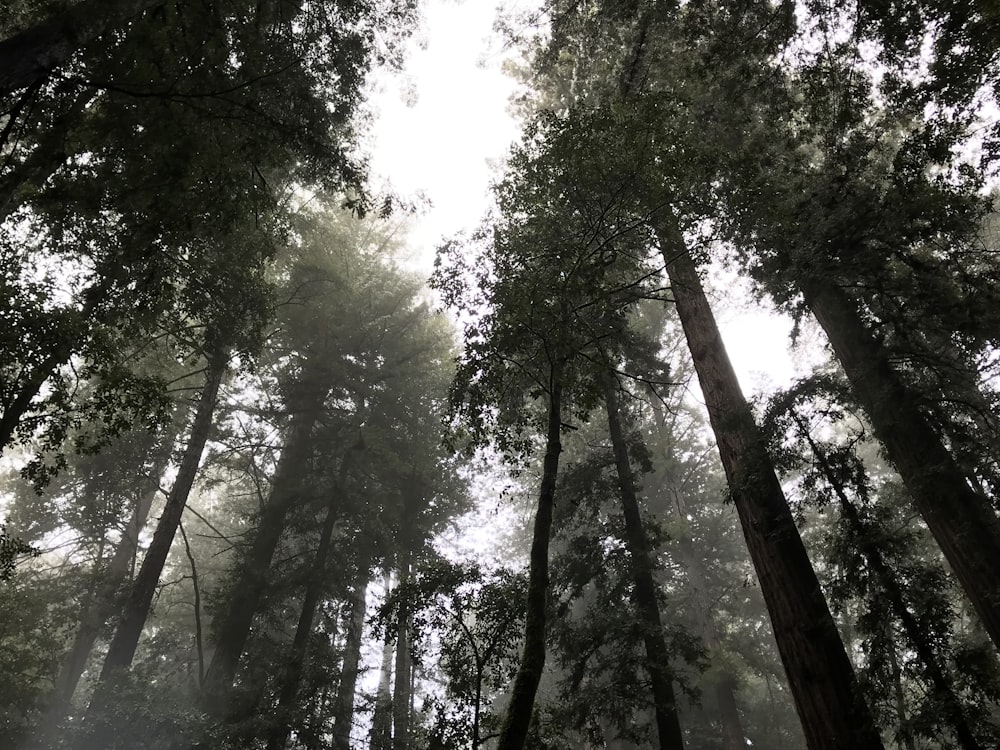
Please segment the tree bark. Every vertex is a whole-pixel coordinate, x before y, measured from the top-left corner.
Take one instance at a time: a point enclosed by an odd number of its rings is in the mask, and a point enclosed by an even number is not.
[[[66,63],[77,50],[152,8],[163,4],[163,0],[83,0],[42,22],[0,42],[0,97],[31,86],[36,86],[44,82],[53,71]]]
[[[683,749],[683,739],[672,682],[672,677],[652,572],[649,545],[641,519],[634,477],[622,428],[616,381],[608,371],[603,378],[604,399],[619,483],[637,605],[643,624],[643,636],[653,697],[654,711],[661,750]]]
[[[549,578],[548,573],[548,555],[561,444],[561,365],[553,365],[550,381],[545,454],[530,556],[528,588],[526,606],[525,639],[522,655],[512,688],[510,700],[499,737],[498,750],[523,750],[532,718],[535,697],[544,669],[546,654],[546,615]]]
[[[334,707],[333,750],[350,750],[350,735],[353,723],[354,703],[359,667],[366,606],[367,591],[369,580],[369,571],[366,564],[359,571],[346,637],[345,650]]]
[[[310,576],[304,596],[301,610],[286,670],[281,683],[276,711],[278,721],[272,728],[267,741],[267,750],[281,750],[286,746],[290,730],[290,719],[298,694],[310,636],[312,632],[315,614],[327,580],[326,572],[333,534],[339,514],[339,502],[349,466],[347,454],[342,459],[336,486],[331,494]]]
[[[318,389],[295,411],[273,481],[271,493],[258,521],[252,543],[242,562],[242,569],[229,597],[228,606],[213,625],[214,652],[207,671],[203,693],[204,707],[211,715],[222,718],[229,709],[230,690],[251,629],[252,622],[265,588],[272,560],[284,529],[287,513],[301,498],[302,482],[312,453],[311,434],[326,395],[326,390]]]
[[[774,634],[810,750],[859,750],[884,748],[858,687],[851,665],[797,529],[759,431],[730,362],[693,261],[673,217],[667,217],[656,229],[677,309],[702,390],[731,493],[771,619]]]
[[[855,304],[843,289],[830,282],[808,279],[800,285],[806,303],[823,329],[878,437],[916,506],[978,614],[995,646],[1000,648],[1000,522],[988,499],[970,486],[963,472],[919,409],[917,399],[892,367],[887,353],[865,326]]]

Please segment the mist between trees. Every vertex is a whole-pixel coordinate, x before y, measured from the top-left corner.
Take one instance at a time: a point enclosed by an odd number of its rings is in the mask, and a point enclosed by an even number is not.
[[[405,268],[407,198],[373,191],[358,143],[369,122],[364,85],[373,71],[397,67],[420,6],[383,0],[14,2],[0,7],[0,440],[4,449],[0,533],[0,746],[36,750],[265,748],[269,750],[616,749],[986,750],[1000,746],[1000,466],[998,242],[995,206],[1000,16],[992,3],[959,0],[764,2],[555,0],[527,15],[509,11],[497,22],[522,92],[512,104],[524,126],[493,187],[494,206],[440,246],[430,280]],[[825,355],[805,377],[753,401],[743,393],[715,319],[727,301],[703,286],[708,267],[723,267],[825,344]]]

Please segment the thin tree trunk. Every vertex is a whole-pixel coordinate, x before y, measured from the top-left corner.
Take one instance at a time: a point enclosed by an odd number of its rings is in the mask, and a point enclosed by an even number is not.
[[[350,736],[353,722],[355,693],[359,669],[369,575],[369,571],[366,563],[359,571],[347,631],[344,655],[334,707],[333,750],[350,750]]]
[[[747,742],[736,699],[737,681],[731,670],[723,665],[715,681],[714,690],[717,702],[722,733],[722,749],[727,750],[746,750]],[[681,531],[678,541],[686,561],[700,621],[702,640],[709,654],[719,654],[721,647],[711,609],[711,604],[707,599],[705,578],[700,567],[701,562],[694,551],[690,536]],[[678,511],[684,507],[682,501],[678,498]]]
[[[885,350],[873,337],[860,318],[856,306],[845,291],[832,283],[808,280],[801,285],[806,303],[824,330],[889,459],[898,472],[915,504],[981,619],[993,643],[1000,649],[1000,522],[988,499],[971,488],[962,471],[918,408],[917,400],[893,369]]]
[[[860,692],[850,663],[759,432],[728,357],[695,266],[673,217],[669,217],[656,228],[675,302],[699,380],[731,492],[772,623],[775,637],[810,750],[855,750],[882,749],[882,742]]]
[[[859,551],[876,577],[893,613],[900,621],[911,646],[923,664],[936,694],[945,707],[948,721],[953,727],[959,746],[965,750],[981,750],[981,746],[973,734],[961,702],[934,646],[928,639],[916,615],[907,604],[905,593],[898,579],[885,560],[879,547],[873,540],[871,531],[848,496],[826,454],[813,439],[802,419],[794,416],[798,431],[807,443],[823,475],[835,493],[843,516],[847,521],[857,542]],[[890,648],[895,659],[895,645]]]
[[[683,739],[672,682],[672,677],[652,572],[649,545],[641,519],[634,477],[622,428],[616,381],[608,371],[603,378],[604,397],[611,440],[616,463],[637,605],[644,625],[643,635],[653,696],[655,717],[661,750],[683,748]]]
[[[216,351],[209,359],[205,385],[200,396],[187,445],[179,467],[178,473],[165,505],[152,540],[136,578],[106,655],[99,681],[88,714],[103,713],[110,705],[112,676],[127,669],[130,665],[151,607],[159,580],[198,470],[212,425],[220,387],[228,365],[228,354]],[[99,735],[105,728],[103,719],[98,717]]]
[[[129,668],[145,622],[167,557],[198,470],[211,428],[219,391],[228,363],[228,356],[221,352],[213,355],[208,364],[205,383],[199,401],[187,447],[149,548],[138,573],[122,618],[117,627],[102,669],[101,678],[102,682],[115,670]]]
[[[380,676],[370,734],[369,750],[391,750],[392,701],[391,686],[393,667],[393,650],[391,642],[387,635],[383,647]],[[387,564],[385,574],[385,593],[387,598],[390,593],[391,575]]]
[[[206,673],[203,695],[205,710],[220,719],[229,709],[230,689],[267,581],[272,559],[280,541],[288,512],[301,498],[302,483],[312,453],[311,434],[326,395],[326,390],[317,389],[294,414],[273,481],[271,493],[258,521],[251,546],[242,561],[242,569],[230,595],[227,607],[213,625],[214,652]]]
[[[61,666],[53,696],[54,703],[44,724],[48,727],[56,725],[62,721],[68,709],[91,652],[103,626],[114,615],[119,603],[119,593],[129,576],[138,545],[138,537],[148,518],[152,505],[159,490],[157,475],[148,491],[143,493],[136,506],[103,576],[103,580],[91,600],[85,603],[73,643]]]
[[[163,4],[163,0],[84,0],[36,25],[0,42],[0,98],[20,89],[40,84],[56,69],[65,64],[77,50],[112,30],[120,27],[150,8]]]
[[[722,650],[713,613],[713,603],[708,596],[708,586],[704,563],[696,551],[690,534],[683,527],[688,512],[682,494],[674,489],[673,493],[675,510],[683,528],[675,534],[681,556],[681,562],[686,569],[700,623],[700,635],[709,654],[717,654]],[[737,680],[731,669],[720,663],[716,665],[719,672],[714,686],[722,732],[722,750],[746,750],[747,741],[736,698]],[[661,432],[665,429],[666,421],[655,389],[649,386],[651,396],[650,405],[654,412],[658,428]]]
[[[276,711],[278,721],[272,728],[267,741],[267,750],[284,750],[290,731],[290,720],[298,694],[310,636],[312,632],[316,612],[327,581],[326,572],[336,521],[340,516],[339,507],[348,469],[348,455],[342,459],[336,486],[330,496],[317,550],[312,566],[312,571],[307,585],[287,667],[281,683]]]
[[[397,629],[394,688],[393,693],[393,733],[392,750],[409,750],[410,688],[411,666],[409,656],[409,612],[406,603],[401,600],[397,620]],[[400,587],[409,579],[410,557],[409,548],[402,551],[398,574]]]
[[[549,578],[548,573],[548,555],[561,444],[561,366],[553,365],[550,382],[545,454],[530,555],[528,589],[526,603],[525,641],[498,743],[498,750],[523,750],[533,714],[534,701],[544,668],[546,655],[546,613]]]

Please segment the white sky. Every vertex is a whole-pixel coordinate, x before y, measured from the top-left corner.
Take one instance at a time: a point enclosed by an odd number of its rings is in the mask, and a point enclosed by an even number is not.
[[[503,57],[501,42],[491,31],[499,3],[489,0],[428,0],[424,6],[425,22],[410,41],[404,74],[381,79],[371,101],[378,117],[372,132],[372,169],[376,184],[387,183],[403,197],[427,196],[432,206],[414,220],[410,235],[411,263],[429,274],[435,248],[442,238],[476,226],[488,204],[489,183],[495,173],[489,163],[501,159],[518,135],[518,126],[506,109],[516,85],[499,70]],[[791,322],[759,309],[746,296],[743,284],[727,280],[725,289],[714,295],[713,303],[725,341],[747,395],[785,384],[815,361],[816,353],[790,353],[787,343]],[[531,0],[520,0],[521,6],[535,5]]]

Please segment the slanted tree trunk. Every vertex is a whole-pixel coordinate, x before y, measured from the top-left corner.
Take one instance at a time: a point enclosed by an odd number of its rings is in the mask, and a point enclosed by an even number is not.
[[[333,714],[333,750],[350,750],[350,735],[353,723],[354,703],[359,668],[369,577],[369,571],[366,563],[359,566],[358,578],[352,600],[349,622],[347,628],[345,648]]]
[[[848,495],[827,455],[814,440],[802,419],[795,415],[795,421],[800,435],[809,446],[818,467],[837,498],[841,512],[858,544],[858,550],[874,574],[888,601],[892,612],[899,620],[910,644],[923,664],[937,697],[945,708],[948,722],[952,725],[959,746],[965,750],[982,750],[973,733],[961,701],[956,692],[953,681],[943,665],[937,649],[928,638],[915,613],[908,604],[905,592],[874,539],[871,530]],[[895,665],[895,646],[889,648]]]
[[[883,744],[860,692],[852,668],[760,434],[725,349],[696,268],[673,217],[667,216],[656,228],[676,307],[697,373],[731,493],[771,619],[774,634],[810,750],[856,750],[881,749]]]
[[[560,365],[554,365],[551,372],[546,437],[546,449],[530,554],[529,575],[526,605],[525,641],[498,743],[498,750],[520,750],[524,747],[532,717],[535,697],[545,664],[546,652],[546,615],[549,578],[548,573],[548,555],[560,453],[562,373]]]
[[[301,498],[304,477],[312,454],[311,433],[328,391],[316,387],[297,405],[273,480],[271,493],[258,521],[250,548],[242,558],[240,574],[229,596],[228,605],[213,624],[214,653],[207,670],[203,692],[204,706],[209,713],[221,719],[228,711],[231,686],[265,587],[272,560],[284,529],[287,513]]]
[[[109,685],[114,674],[127,670],[131,664],[137,645],[150,610],[159,580],[198,470],[212,425],[220,387],[228,366],[228,353],[219,350],[209,357],[205,380],[193,421],[189,438],[177,474],[152,539],[119,620],[101,671],[100,680],[91,702],[89,714],[102,713],[109,707],[112,696]],[[103,720],[98,718],[98,736],[103,730]]]
[[[305,594],[285,673],[282,677],[276,711],[278,720],[272,727],[267,740],[267,750],[283,750],[290,734],[290,718],[295,708],[309,641],[316,613],[327,579],[326,572],[333,534],[339,514],[340,497],[343,491],[349,466],[349,454],[343,457],[336,486],[330,496],[317,550]]]
[[[672,677],[652,572],[649,545],[642,522],[634,478],[622,426],[616,381],[609,371],[603,378],[604,399],[619,483],[637,607],[643,622],[643,636],[653,697],[654,711],[661,750],[683,748],[683,739],[672,682]]]
[[[1000,522],[988,499],[970,486],[964,474],[919,409],[917,399],[894,370],[884,349],[865,326],[855,304],[843,289],[827,281],[807,279],[801,285],[804,299],[823,329],[878,437],[916,506],[977,612],[994,644],[1000,649],[1000,536]]]
[[[162,4],[163,0],[82,0],[42,22],[0,42],[0,98],[21,89],[40,85],[56,69],[65,64],[78,49],[126,23],[146,10]]]
[[[148,518],[154,499],[159,490],[157,473],[150,488],[141,495],[123,534],[103,575],[103,579],[93,597],[84,604],[78,628],[74,636],[74,641],[61,666],[53,696],[53,705],[47,715],[46,726],[53,726],[62,721],[68,709],[91,652],[104,624],[113,616],[118,605],[119,593],[127,580],[138,545],[138,537]]]

